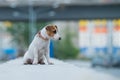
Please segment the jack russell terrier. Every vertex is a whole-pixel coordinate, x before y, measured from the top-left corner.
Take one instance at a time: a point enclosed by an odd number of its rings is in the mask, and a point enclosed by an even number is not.
[[[44,59],[45,57],[46,59],[48,64],[52,64],[54,63],[50,62],[49,57],[49,49],[50,39],[59,40],[61,40],[61,38],[58,33],[58,29],[56,25],[48,25],[46,26],[36,34],[28,49],[25,54],[23,58],[23,63],[26,64],[35,64],[33,65],[40,64],[45,64]]]

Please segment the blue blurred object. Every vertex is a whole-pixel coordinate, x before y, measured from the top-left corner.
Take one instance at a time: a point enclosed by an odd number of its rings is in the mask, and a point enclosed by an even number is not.
[[[6,48],[8,49],[3,49],[3,53],[7,55],[8,55],[9,59],[13,59],[17,57],[15,57],[16,51],[14,48]]]
[[[102,56],[98,55],[96,55],[92,60],[92,67],[101,66],[107,67],[111,67],[112,65],[111,58],[107,55]]]
[[[51,39],[50,44],[50,57],[54,58],[52,57],[54,57],[54,52],[53,41]]]
[[[108,51],[108,48],[106,47],[102,48],[95,48],[95,55],[93,59],[92,60],[92,67],[98,66],[111,67],[112,63],[111,61],[112,61],[111,57],[108,53],[107,55]]]
[[[108,54],[108,48],[106,47],[102,47],[104,48],[95,48],[96,53],[102,52],[106,54],[107,52]]]
[[[86,47],[82,48],[80,48],[80,53],[84,54],[85,56],[87,53],[88,48]]]
[[[93,67],[98,66],[112,67],[120,67],[120,47],[113,47],[112,50],[112,54],[110,54],[106,51],[109,49],[105,48],[95,48],[95,52],[96,54],[92,60],[92,65]]]
[[[120,52],[120,47],[113,47],[113,52],[111,53],[116,54],[118,53],[116,52]]]
[[[113,47],[113,51],[112,54],[113,52],[112,57],[112,62],[114,67],[120,67],[120,47]]]

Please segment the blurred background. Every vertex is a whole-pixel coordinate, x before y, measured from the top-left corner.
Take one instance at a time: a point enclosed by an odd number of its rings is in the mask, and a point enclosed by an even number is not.
[[[50,47],[50,56],[54,58],[60,59],[73,64],[79,67],[89,67],[99,71],[114,75],[119,78],[120,74],[120,0],[65,0],[64,1],[60,0],[0,0],[0,63],[4,63],[6,61],[20,57],[22,57],[33,39],[34,35],[47,24],[53,24],[57,25],[59,29],[59,33],[60,33],[62,37],[62,41],[55,41],[51,40]]]

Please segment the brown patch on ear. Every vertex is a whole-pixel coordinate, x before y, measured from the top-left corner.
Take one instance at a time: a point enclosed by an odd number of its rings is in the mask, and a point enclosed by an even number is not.
[[[48,35],[51,36],[52,27],[53,26],[49,25],[47,27],[46,25],[46,30]]]
[[[57,26],[55,25],[48,25],[47,27],[46,25],[47,34],[52,37],[53,37],[55,33],[53,31],[57,30]]]
[[[55,30],[56,28],[57,30],[57,26],[55,25],[48,25],[46,28],[46,30],[51,31]]]
[[[47,26],[46,29],[46,30],[50,30],[51,28],[51,26]]]
[[[57,26],[55,24],[55,26],[57,30]]]

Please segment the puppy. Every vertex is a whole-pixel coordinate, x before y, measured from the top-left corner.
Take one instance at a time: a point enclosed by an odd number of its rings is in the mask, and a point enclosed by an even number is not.
[[[46,26],[36,34],[28,49],[25,54],[23,58],[23,63],[26,64],[36,64],[34,65],[39,64],[46,64],[44,62],[44,58],[46,58],[48,64],[53,64],[49,59],[49,49],[50,39],[59,40],[61,40],[61,38],[59,34],[58,33],[58,29],[56,25],[48,25]]]

